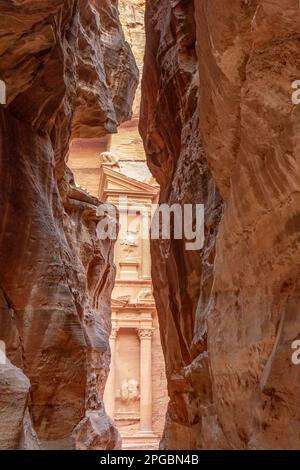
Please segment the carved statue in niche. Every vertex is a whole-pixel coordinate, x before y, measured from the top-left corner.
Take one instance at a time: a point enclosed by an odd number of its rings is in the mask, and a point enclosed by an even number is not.
[[[121,241],[121,245],[125,246],[136,247],[138,246],[137,233],[138,233],[137,229],[136,231],[132,230],[128,230],[127,234]]]
[[[149,301],[153,299],[152,289],[146,288],[140,291],[137,296],[137,302],[141,303],[141,302],[145,301]]]
[[[120,396],[122,402],[128,404],[136,401],[140,398],[139,389],[139,383],[134,379],[125,379],[121,385]]]
[[[128,231],[127,235],[120,241],[120,245],[123,247],[123,251],[126,255],[125,261],[126,260],[130,260],[134,258],[135,257],[134,255],[139,244],[138,245],[137,235],[138,231]]]

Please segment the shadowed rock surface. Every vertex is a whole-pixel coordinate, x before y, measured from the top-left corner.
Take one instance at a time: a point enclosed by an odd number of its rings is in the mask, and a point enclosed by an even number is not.
[[[0,76],[6,82],[7,104],[0,109],[0,207],[2,215],[0,225],[0,340],[5,341],[8,358],[13,365],[0,366],[0,387],[10,379],[12,399],[18,402],[13,418],[17,426],[7,427],[3,414],[8,413],[4,395],[0,401],[0,447],[4,449],[31,448],[38,446],[36,435],[44,448],[112,449],[120,446],[118,433],[105,413],[102,399],[109,366],[110,299],[114,281],[113,242],[97,240],[96,229],[99,219],[95,214],[100,201],[77,188],[66,162],[71,137],[98,137],[116,131],[119,124],[131,117],[131,109],[138,78],[138,71],[129,47],[124,38],[118,17],[117,0],[55,0],[10,2],[0,5]]]
[[[299,393],[300,369],[291,362],[293,340],[299,338],[299,166],[298,161],[300,110],[291,101],[291,83],[299,77],[299,38],[300,12],[298,2],[291,0],[243,0],[148,1],[146,17],[147,41],[142,95],[141,128],[150,168],[162,187],[161,202],[205,202],[205,245],[200,254],[185,251],[181,241],[152,243],[153,278],[167,368],[170,402],[162,447],[167,448],[296,449],[300,446],[299,432],[300,412]]]
[[[152,241],[152,267],[155,297],[159,315],[166,366],[170,399],[164,438],[162,444],[166,448],[180,449],[201,447],[201,433],[204,422],[209,428],[213,418],[211,385],[208,373],[207,338],[203,337],[197,346],[193,343],[197,306],[205,310],[211,294],[213,261],[215,254],[215,238],[222,205],[218,191],[210,173],[200,135],[197,102],[199,80],[195,47],[196,33],[193,2],[179,2],[174,9],[168,0],[164,0],[161,4],[148,2],[146,14],[146,30],[147,38],[143,85],[143,95],[140,130],[143,136],[150,169],[161,186],[160,202],[171,204],[206,204],[205,246],[202,253],[185,250],[186,240]]]

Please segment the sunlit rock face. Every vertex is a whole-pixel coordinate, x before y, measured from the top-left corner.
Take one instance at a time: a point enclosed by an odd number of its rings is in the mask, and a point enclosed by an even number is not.
[[[298,162],[300,108],[291,104],[292,82],[300,76],[298,35],[300,16],[299,3],[292,0],[257,1],[227,0],[171,1],[151,2],[147,2],[146,27],[147,40],[141,116],[141,126],[150,168],[162,186],[162,201],[203,201],[206,206],[205,245],[200,254],[184,251],[181,242],[152,243],[153,280],[159,290],[156,294],[168,374],[170,405],[162,446],[169,448],[292,449],[299,449],[299,395],[300,367],[292,364],[292,342],[299,337],[299,190],[300,172]]]
[[[126,175],[135,179],[152,184],[154,182],[145,160],[146,160],[143,142],[138,130],[140,105],[141,103],[141,79],[140,81],[137,90],[134,102],[132,120],[119,127],[118,134],[111,136],[109,150],[118,160],[121,172]],[[131,48],[135,58],[140,74],[140,80],[142,76],[144,63],[145,39],[145,24],[144,20],[145,10],[145,0],[119,0],[120,21],[123,27],[125,37]]]
[[[142,140],[138,131],[138,125],[141,96],[141,79],[139,81],[132,109],[132,119],[121,125],[118,129],[118,133],[98,139],[75,139],[72,144],[68,162],[74,174],[76,182],[89,191],[92,195],[99,196],[99,189],[101,159],[100,155],[108,150],[119,163],[121,171],[128,176],[146,182],[152,182],[151,175],[145,161],[145,153]],[[124,32],[125,39],[128,43],[133,53],[141,78],[143,69],[144,58],[145,38],[144,16],[145,10],[145,0],[119,0],[118,4],[120,21]]]
[[[19,403],[11,417],[16,426],[6,426],[8,400],[2,392],[0,403],[0,448],[42,448],[112,449],[120,446],[119,435],[104,411],[102,398],[109,367],[110,300],[114,277],[113,241],[99,241],[96,235],[96,227],[99,220],[96,211],[101,202],[75,186],[72,174],[65,165],[71,137],[98,138],[116,130],[118,125],[131,117],[131,109],[138,78],[138,70],[129,47],[124,40],[115,0],[67,0],[33,1],[6,2],[0,6],[0,48],[1,52],[0,77],[6,82],[7,104],[0,109],[0,206],[1,210],[0,249],[0,340],[5,342],[8,359],[5,367],[1,364],[0,383],[1,392],[9,384],[10,396]]]
[[[220,424],[230,446],[236,448],[273,448],[298,449],[300,444],[299,424],[300,420],[300,403],[299,399],[300,367],[292,363],[292,342],[300,336],[299,293],[299,203],[300,169],[298,156],[300,141],[299,135],[300,107],[292,104],[292,82],[299,78],[300,68],[298,35],[300,23],[299,1],[282,0],[246,2],[229,0],[220,4],[215,0],[196,2],[197,37],[200,76],[202,81],[199,115],[201,128],[210,167],[225,201],[223,218],[219,231],[214,269],[214,286],[208,316],[208,340],[214,399]]]
[[[144,19],[145,11],[145,0],[119,0],[120,21],[122,25],[126,41],[129,43],[133,53],[140,72],[140,76],[142,76],[144,62],[145,40],[145,23]],[[139,116],[141,97],[141,88],[139,84],[136,94],[133,107],[133,118]]]

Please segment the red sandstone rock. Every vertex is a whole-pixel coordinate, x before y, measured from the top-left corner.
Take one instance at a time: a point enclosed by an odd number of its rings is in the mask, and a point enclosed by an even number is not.
[[[292,0],[254,1],[231,0],[163,1],[148,1],[146,19],[147,44],[146,48],[141,127],[150,168],[162,186],[161,200],[171,202],[204,202],[206,206],[205,246],[200,255],[185,252],[181,242],[152,243],[153,277],[167,367],[170,401],[163,446],[168,448],[299,449],[299,389],[300,369],[291,362],[291,344],[299,335],[299,215],[298,204],[299,168],[297,157],[300,111],[291,101],[291,83],[299,77],[300,70],[298,37],[300,14],[298,2]]]
[[[88,413],[84,420],[81,421],[78,426],[74,429],[73,436],[75,439],[77,450],[99,450],[104,449],[110,450],[121,449],[122,445],[120,435],[112,421],[102,408],[102,412],[95,412],[93,411]]]
[[[199,82],[195,46],[196,35],[193,2],[172,2],[165,0],[158,3],[148,2],[146,14],[146,30],[147,38],[144,71],[140,130],[143,136],[150,169],[161,186],[160,202],[185,204],[206,203],[206,240],[203,253],[184,250],[186,240],[152,241],[152,267],[154,291],[159,317],[166,363],[170,401],[162,446],[174,449],[196,448],[203,446],[201,432],[204,422],[211,421],[213,415],[211,389],[207,358],[204,353],[201,360],[196,356],[207,349],[206,337],[197,348],[193,343],[197,307],[204,310],[210,298],[216,231],[221,211],[221,200],[210,173],[200,137],[197,101]],[[199,368],[193,365],[194,360],[199,362]]]
[[[0,408],[1,412],[0,431],[0,450],[11,449],[25,448],[30,441],[31,448],[35,449],[39,448],[38,442],[35,434],[32,430],[31,420],[27,408],[29,398],[30,384],[28,379],[21,370],[15,367],[6,359],[6,363],[0,365]]]
[[[300,16],[297,0],[174,0],[148,1],[146,20],[147,38],[141,128],[151,170],[161,185],[161,202],[202,202],[206,204],[205,248],[198,254],[185,252],[184,242],[175,241],[153,244],[152,249],[155,294],[160,320],[169,386],[170,402],[162,447],[171,448],[299,448],[299,368],[291,364],[291,342],[299,336],[299,286],[298,135],[299,109],[291,104],[291,83],[300,76],[298,35]],[[95,449],[118,447],[118,438],[103,410],[102,395],[109,362],[108,344],[110,296],[113,281],[112,244],[97,242],[95,234],[97,200],[77,189],[65,166],[70,136],[99,137],[116,129],[117,124],[130,115],[131,100],[136,82],[135,68],[117,21],[116,0],[29,0],[0,6],[0,77],[7,82],[8,105],[0,111],[0,207],[1,211],[0,248],[0,339],[5,340],[11,364],[0,366],[0,448],[38,448],[35,430],[44,447]]]
[[[5,341],[9,360],[24,372],[21,379],[26,386],[20,392],[18,382],[11,387],[12,400],[22,396],[14,417],[17,426],[7,429],[1,448],[33,448],[32,437],[35,431],[44,448],[94,448],[119,447],[118,438],[103,410],[102,396],[109,365],[110,298],[114,280],[113,245],[112,241],[100,242],[96,236],[98,200],[77,189],[65,163],[71,136],[100,137],[108,132],[115,132],[118,124],[129,118],[137,80],[137,71],[129,46],[125,43],[118,19],[116,0],[68,0],[34,1],[19,2],[16,7],[11,1],[1,6],[0,45],[1,57],[0,76],[7,84],[7,103],[0,111],[0,207],[2,215],[0,225],[0,339]],[[98,426],[93,425],[93,438],[73,431],[85,423],[92,412]],[[6,371],[0,364],[0,386],[5,388]],[[4,412],[0,398],[0,422]],[[28,425],[29,414],[34,431]],[[25,412],[27,401],[29,413]]]
[[[231,448],[272,449],[300,449],[300,404],[299,399],[300,367],[292,364],[292,342],[299,337],[300,326],[299,305],[299,194],[300,169],[298,161],[300,108],[291,104],[292,82],[299,78],[300,70],[298,31],[300,26],[299,2],[291,0],[228,1],[221,4],[214,0],[196,2],[197,36],[200,78],[205,87],[201,87],[200,110],[200,124],[209,164],[225,202],[217,240],[213,290],[210,305],[207,310],[208,346],[214,401],[219,423]]]

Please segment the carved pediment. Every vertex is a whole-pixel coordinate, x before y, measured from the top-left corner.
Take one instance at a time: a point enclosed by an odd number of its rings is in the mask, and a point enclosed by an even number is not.
[[[122,195],[148,197],[152,200],[158,193],[158,189],[146,183],[143,183],[127,176],[102,164],[101,169],[99,191],[99,195],[100,199],[104,199],[109,195]]]

